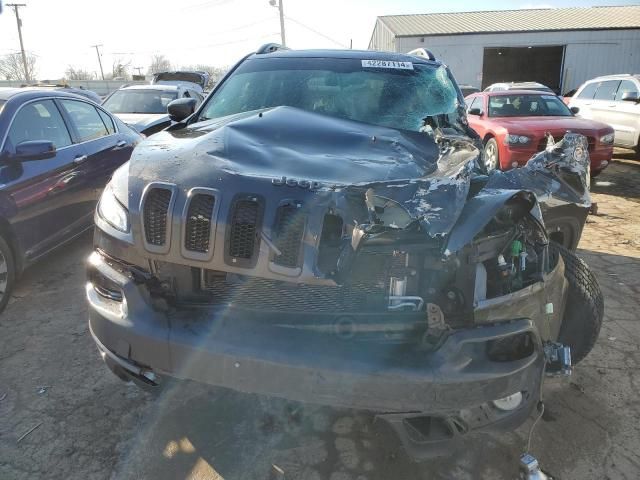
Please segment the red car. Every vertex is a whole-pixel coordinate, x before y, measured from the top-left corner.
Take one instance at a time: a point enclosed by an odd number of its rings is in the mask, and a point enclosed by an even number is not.
[[[557,141],[568,131],[587,136],[592,176],[598,175],[609,163],[613,152],[614,129],[608,125],[600,122],[574,117],[575,113],[555,95],[543,92],[520,90],[480,92],[465,97],[469,124],[482,138],[484,145],[484,159],[488,170],[500,169],[505,170],[523,165],[536,153],[544,149],[547,144],[546,134],[550,132]]]

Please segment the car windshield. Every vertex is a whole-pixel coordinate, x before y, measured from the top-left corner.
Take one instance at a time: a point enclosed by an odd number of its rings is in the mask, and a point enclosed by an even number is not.
[[[103,103],[103,107],[113,113],[133,113],[162,114],[167,113],[167,105],[173,100],[177,98],[177,91],[173,90],[142,89],[118,90]]]
[[[555,95],[521,94],[515,94],[513,95],[495,95],[489,97],[488,115],[491,117],[512,117],[535,116],[573,116],[568,107]]]
[[[418,131],[424,126],[426,117],[441,116],[446,117],[449,124],[457,123],[457,118],[458,94],[456,88],[445,67],[439,67],[408,62],[383,62],[360,59],[276,58],[272,59],[255,59],[247,61],[232,75],[210,99],[200,114],[200,121],[234,114],[280,106],[289,106],[327,115],[393,128]]]

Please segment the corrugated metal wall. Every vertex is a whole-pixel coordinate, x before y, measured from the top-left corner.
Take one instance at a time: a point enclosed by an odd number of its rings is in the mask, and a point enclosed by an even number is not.
[[[391,51],[396,51],[394,46],[395,36],[391,30],[378,18],[376,22],[372,36],[368,48],[372,50]]]
[[[424,43],[420,37],[408,37],[396,38],[394,48],[377,48],[378,45],[394,45],[386,39],[384,43],[374,43],[384,35],[373,34],[370,48],[403,52],[422,47],[430,50],[450,67],[459,83],[480,86],[481,82],[483,54],[485,47],[508,47],[558,45],[566,46],[563,74],[563,92],[577,87],[584,81],[600,75],[623,73],[640,73],[640,30],[602,30],[600,31],[570,31],[456,35],[424,37]],[[382,29],[377,28],[381,22],[377,20],[376,29],[382,34]]]

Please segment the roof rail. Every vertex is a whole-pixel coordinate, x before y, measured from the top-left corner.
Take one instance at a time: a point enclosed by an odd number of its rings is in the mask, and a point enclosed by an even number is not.
[[[424,48],[418,48],[408,52],[408,55],[411,55],[421,57],[429,59],[427,60],[435,61],[436,59],[432,52]]]
[[[255,52],[255,53],[259,55],[263,54],[272,53],[279,50],[284,50],[288,49],[288,48],[276,43],[267,43],[263,45]]]

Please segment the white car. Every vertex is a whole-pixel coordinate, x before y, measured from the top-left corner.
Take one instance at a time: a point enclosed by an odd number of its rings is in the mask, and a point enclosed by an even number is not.
[[[569,107],[575,107],[579,109],[578,116],[589,119],[601,121],[612,126],[615,132],[614,146],[633,149],[640,159],[640,75],[621,74],[598,77],[588,81],[581,85],[569,102]]]
[[[116,91],[104,100],[102,106],[143,135],[149,136],[171,125],[171,120],[167,111],[168,104],[174,100],[182,98],[195,98],[197,107],[204,98],[204,88],[207,84],[209,76],[204,72],[197,72],[185,71],[183,72],[164,72],[155,74],[151,84],[125,86]]]

